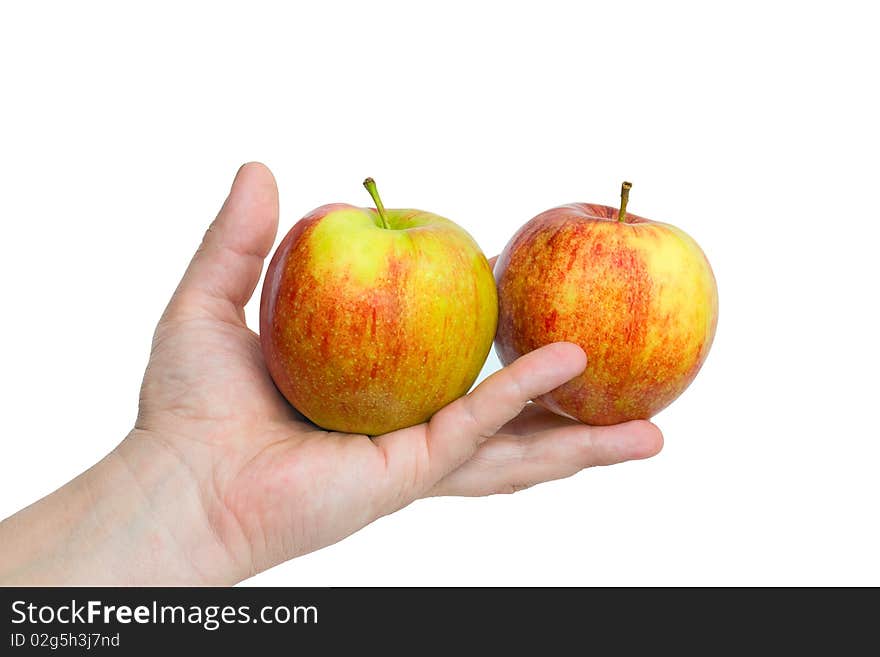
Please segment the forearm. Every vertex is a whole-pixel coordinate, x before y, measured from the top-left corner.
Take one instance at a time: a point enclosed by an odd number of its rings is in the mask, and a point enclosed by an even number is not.
[[[231,584],[243,576],[220,541],[214,535],[205,516],[196,482],[183,471],[173,456],[159,449],[149,449],[140,441],[128,439],[97,464],[58,490],[0,523],[0,585],[46,585]]]

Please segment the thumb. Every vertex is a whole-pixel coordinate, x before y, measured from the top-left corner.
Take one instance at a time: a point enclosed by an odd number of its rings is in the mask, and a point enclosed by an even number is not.
[[[250,298],[259,280],[263,262],[273,245],[278,225],[278,194],[274,176],[264,164],[248,163],[239,168],[229,194],[216,218],[207,230],[200,245],[166,309],[163,319],[211,318],[244,325],[244,306]]]

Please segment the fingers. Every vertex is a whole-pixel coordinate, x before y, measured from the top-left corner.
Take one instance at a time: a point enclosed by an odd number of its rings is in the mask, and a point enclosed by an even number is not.
[[[497,493],[511,493],[544,482],[568,477],[590,466],[608,465],[655,456],[663,447],[663,438],[659,429],[650,422],[638,420],[614,426],[592,427],[578,424],[544,431],[522,438],[502,433],[486,441],[468,462],[442,479],[429,491],[429,495],[481,496]]]
[[[250,298],[259,280],[263,262],[273,245],[278,225],[278,194],[274,177],[267,167],[259,163],[247,163],[239,169],[229,194],[217,217],[208,229],[198,250],[194,256],[165,313],[165,318],[183,319],[197,317],[206,317],[244,324],[244,306]]]
[[[382,452],[387,466],[388,484],[397,503],[421,497],[441,479],[472,456],[479,446],[503,425],[518,415],[528,401],[552,390],[581,373],[586,366],[586,357],[579,346],[569,343],[554,343],[524,355],[509,366],[490,376],[468,395],[453,402],[437,412],[422,430],[420,438],[416,439],[411,428],[378,437],[373,441]]]
[[[528,403],[519,415],[500,429],[499,433],[523,436],[529,435],[550,429],[573,426],[584,426],[579,421],[553,413],[537,403]]]
[[[524,355],[512,364],[489,377],[471,393],[440,410],[428,423],[427,446],[433,473],[438,479],[460,465],[471,456],[479,445],[497,432],[500,427],[518,415],[528,401],[552,390],[580,374],[586,366],[586,356],[579,346],[569,343],[554,343]]]

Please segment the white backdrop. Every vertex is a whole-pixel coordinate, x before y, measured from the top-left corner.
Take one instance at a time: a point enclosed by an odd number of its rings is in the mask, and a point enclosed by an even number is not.
[[[327,549],[282,565],[248,582],[266,585],[439,585],[880,584],[878,378],[878,105],[875,64],[880,55],[867,3],[742,2],[724,11],[706,3],[447,3],[374,2],[260,3],[7,3],[0,10],[0,202],[3,312],[0,346],[0,515],[4,517],[54,489],[99,459],[127,433],[135,419],[138,390],[155,323],[242,161],[258,159],[272,167],[281,191],[281,234],[311,208],[333,201],[370,204],[360,180],[375,176],[387,206],[429,209],[461,223],[492,256],[522,223],[546,208],[575,200],[616,205],[621,180],[632,180],[631,212],[679,225],[700,243],[715,269],[720,295],[720,320],[713,352],[691,389],[655,420],[665,433],[666,449],[654,459],[586,472],[507,497],[423,500]],[[259,290],[248,307],[250,325],[256,329]],[[493,355],[484,371],[499,367]]]

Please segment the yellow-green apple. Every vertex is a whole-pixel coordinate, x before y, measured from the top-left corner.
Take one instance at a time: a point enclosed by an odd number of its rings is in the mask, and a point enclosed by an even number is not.
[[[572,341],[583,348],[589,361],[583,374],[536,401],[541,405],[589,424],[604,425],[651,417],[676,399],[696,376],[706,358],[714,338],[718,313],[718,297],[715,279],[708,260],[696,242],[678,227],[625,213],[631,183],[623,183],[620,210],[608,206],[577,203],[554,208],[534,217],[515,234],[499,257],[494,270],[499,296],[499,324],[495,344],[500,360],[506,365],[521,355],[555,341]]]
[[[376,210],[338,203],[319,207],[295,224],[277,248],[265,276],[260,309],[260,339],[267,367],[279,390],[298,411],[322,428],[343,432],[376,435],[423,422],[442,407],[467,392],[477,376],[490,350],[497,325],[497,293],[488,260],[470,235],[452,221],[432,213],[411,209],[385,209],[371,178],[364,182],[375,203]]]

